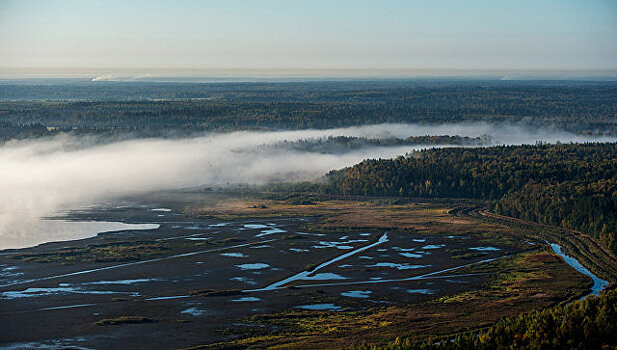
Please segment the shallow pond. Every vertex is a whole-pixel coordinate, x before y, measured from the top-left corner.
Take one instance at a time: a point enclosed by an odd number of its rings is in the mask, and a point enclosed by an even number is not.
[[[256,297],[242,297],[242,298],[230,300],[233,302],[256,302],[261,300],[260,298]]]
[[[352,291],[342,292],[341,295],[346,297],[357,298],[369,298],[370,294],[372,294],[372,291],[354,290]]]
[[[258,270],[267,268],[271,265],[263,263],[262,263],[247,263],[249,264],[245,264],[237,265],[235,266],[243,270]]]
[[[0,244],[0,249],[17,248],[23,248],[37,245],[43,243],[55,241],[66,241],[94,237],[99,233],[106,232],[136,230],[152,230],[160,228],[160,224],[130,224],[119,222],[95,221],[48,220],[40,220],[29,229],[28,235],[24,235],[12,237],[4,237]]]
[[[299,306],[296,308],[298,308],[306,310],[327,311],[338,311],[342,309],[342,307],[329,303],[325,303],[323,304],[315,304]]]
[[[436,293],[432,290],[428,289],[406,289],[407,293],[418,294],[423,294],[430,295]]]
[[[205,311],[197,308],[192,307],[185,310],[181,311],[182,314],[188,314],[194,316],[199,316],[205,313]]]
[[[244,254],[239,252],[231,252],[227,253],[223,253],[219,254],[222,256],[229,257],[241,258],[246,257],[248,256]]]
[[[470,250],[483,251],[497,251],[501,250],[501,249],[494,247],[471,247]]]
[[[130,294],[134,296],[138,296],[138,293],[127,292],[109,291],[87,290],[79,288],[67,287],[45,288],[40,288],[32,287],[24,290],[18,291],[8,291],[0,293],[0,299],[9,300],[13,299],[26,298],[45,296],[49,296],[65,294],[92,294],[96,295],[107,294]]]

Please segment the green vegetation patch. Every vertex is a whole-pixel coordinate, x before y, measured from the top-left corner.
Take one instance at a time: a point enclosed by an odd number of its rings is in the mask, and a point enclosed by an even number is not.
[[[565,305],[532,312],[513,317],[504,318],[495,325],[480,331],[455,335],[440,339],[433,339],[423,342],[417,342],[412,339],[404,339],[398,338],[382,348],[387,349],[397,350],[418,349],[568,349],[617,349],[617,338],[614,334],[617,330],[617,290],[607,290],[599,296],[591,297]],[[361,350],[368,347],[356,347]]]

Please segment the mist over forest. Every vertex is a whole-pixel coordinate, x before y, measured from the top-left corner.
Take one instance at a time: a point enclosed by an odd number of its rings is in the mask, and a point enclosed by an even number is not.
[[[250,1],[0,0],[0,349],[335,349],[372,350],[617,349],[617,2],[609,0],[477,1],[356,1]]]
[[[366,159],[391,158],[425,148],[454,146],[459,147],[567,142],[615,142],[616,123],[612,114],[617,86],[613,82],[593,81],[410,80],[201,83],[132,81],[86,81],[77,79],[60,82],[53,80],[7,81],[0,85],[0,136],[4,143],[0,150],[0,187],[4,193],[0,205],[0,236],[21,236],[41,218],[72,207],[93,204],[133,194],[198,186],[217,187],[278,182],[319,180],[328,172],[352,165]]]
[[[2,82],[0,90],[0,249],[19,248],[9,257],[30,264],[100,264],[123,262],[104,269],[204,253],[203,246],[213,247],[273,235],[283,235],[256,243],[285,242],[285,249],[297,253],[329,248],[359,252],[392,240],[392,255],[360,256],[365,260],[388,259],[352,271],[360,283],[374,282],[386,273],[366,281],[365,270],[393,268],[399,273],[441,265],[445,267],[426,276],[515,255],[517,259],[547,260],[545,243],[587,247],[577,258],[593,260],[594,284],[591,291],[596,294],[613,279],[612,254],[617,253],[616,180],[615,161],[617,85],[610,81],[392,80],[201,83],[134,81],[117,81],[117,76],[91,80],[30,80]],[[556,285],[524,287],[534,292],[538,287],[557,301],[588,295],[585,283],[551,265],[533,267],[552,275]],[[314,274],[330,262],[304,264],[304,271],[258,290],[278,290],[278,284],[294,285],[294,278],[352,279],[335,273]],[[269,254],[259,255],[263,262],[235,265],[216,260],[225,282],[258,283],[234,274],[238,266],[265,268],[275,263]],[[397,304],[411,293],[446,296],[454,287],[427,285],[382,302]],[[199,296],[248,294],[254,289],[206,290],[189,292]],[[366,289],[331,295],[340,304],[342,297],[373,294],[396,289]],[[559,230],[579,230],[591,241],[578,241]],[[337,240],[305,240],[305,235],[327,236],[347,232]],[[494,269],[501,276],[520,267],[515,262]],[[548,225],[525,232],[519,223],[502,220],[527,220],[524,225]],[[379,230],[379,240],[364,246],[350,246],[364,241]],[[280,220],[299,227],[294,234],[276,225]],[[221,253],[222,257],[245,258],[254,253],[246,252]],[[423,265],[390,259],[430,259]],[[293,220],[318,220],[319,226],[299,224]],[[472,281],[477,291],[488,287],[479,280]],[[54,251],[54,244],[71,244],[75,246]],[[485,311],[495,321],[502,313]],[[454,238],[478,243],[449,243]],[[388,281],[405,281],[410,277],[399,276]],[[536,283],[527,276],[519,283]],[[209,241],[219,234],[225,238]],[[212,201],[217,209],[207,209]],[[549,306],[543,299],[537,305]]]

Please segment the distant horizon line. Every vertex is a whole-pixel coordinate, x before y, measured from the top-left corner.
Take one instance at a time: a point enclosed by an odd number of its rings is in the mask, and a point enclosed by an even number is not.
[[[463,68],[164,68],[94,67],[67,68],[63,67],[0,67],[0,79],[39,78],[102,78],[101,80],[140,80],[174,78],[391,78],[470,77],[500,77],[521,79],[539,77],[568,78],[617,78],[617,69],[588,69],[498,68],[467,69]]]

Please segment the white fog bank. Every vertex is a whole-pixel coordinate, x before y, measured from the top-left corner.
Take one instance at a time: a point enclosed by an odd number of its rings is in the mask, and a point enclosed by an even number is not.
[[[310,130],[267,132],[237,132],[182,139],[139,139],[106,144],[96,144],[87,139],[63,136],[51,139],[11,142],[0,147],[0,249],[24,246],[22,242],[38,243],[58,239],[52,234],[42,233],[40,218],[53,215],[59,211],[139,193],[196,186],[223,186],[243,183],[258,184],[273,181],[309,180],[319,178],[329,171],[352,165],[368,158],[389,158],[426,147],[418,146],[367,148],[342,154],[322,154],[259,146],[274,145],[280,142],[332,136],[353,136],[375,138],[433,135],[456,135],[473,137],[488,135],[497,144],[513,144],[560,141],[564,142],[615,141],[615,138],[604,137],[600,139],[551,130],[531,129],[511,124],[462,123],[438,125],[388,124],[325,130]]]

